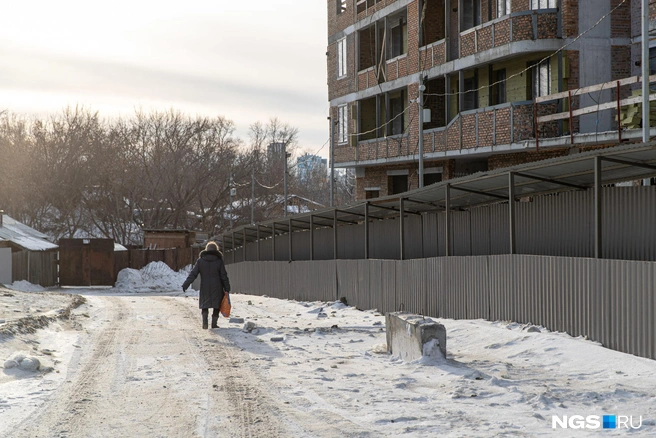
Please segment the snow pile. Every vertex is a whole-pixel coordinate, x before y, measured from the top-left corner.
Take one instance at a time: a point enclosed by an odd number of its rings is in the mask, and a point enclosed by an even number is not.
[[[35,285],[25,280],[16,281],[9,285],[6,285],[7,288],[18,291],[25,292],[42,292],[46,290],[46,289],[39,285]]]
[[[160,261],[156,262],[152,262],[140,270],[128,268],[121,270],[118,275],[115,288],[123,292],[150,292],[155,291],[159,292],[180,290],[189,273],[189,269],[184,269],[178,272],[174,271],[163,262]]]
[[[35,371],[39,370],[41,365],[39,360],[34,357],[29,357],[24,354],[20,353],[16,353],[9,359],[4,362],[4,369],[7,370],[13,368],[18,368],[24,371]]]

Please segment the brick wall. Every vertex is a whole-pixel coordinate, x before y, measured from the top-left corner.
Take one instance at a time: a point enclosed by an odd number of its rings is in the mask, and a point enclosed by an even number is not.
[[[538,39],[550,39],[557,38],[558,34],[558,21],[557,14],[538,14],[537,17]]]
[[[525,11],[530,9],[530,0],[512,0],[511,3],[511,11],[514,12]]]
[[[579,31],[578,24],[579,13],[578,0],[562,0],[561,4],[562,12],[562,37],[568,37],[572,38],[577,35]]]
[[[517,16],[512,18],[513,21],[512,26],[512,35],[513,41],[524,40],[528,40],[533,39],[533,33],[532,18],[528,14],[523,16]]]
[[[390,179],[386,172],[393,170],[408,170],[408,190],[419,188],[418,167],[418,163],[407,163],[409,164],[391,165],[365,169],[365,176],[361,178],[356,178],[356,200],[361,200],[365,199],[365,188],[374,187],[380,187],[379,195],[382,197],[391,194]],[[448,179],[453,178],[455,169],[455,160],[438,160],[436,161],[426,161],[424,164],[424,170],[436,167],[443,167],[443,179]]]
[[[564,53],[569,61],[569,78],[566,80],[565,89],[570,90],[579,88],[579,52],[570,50]],[[579,104],[580,98],[575,95],[570,103],[573,109],[579,108]],[[570,128],[575,133],[579,133],[579,118],[574,118],[573,123],[574,126]]]
[[[327,72],[329,91],[329,100],[351,93],[356,91],[357,83],[357,79],[355,71],[356,65],[355,58],[356,54],[355,41],[355,33],[346,37],[347,57],[347,76],[338,79],[337,75],[338,73],[337,42],[328,46],[327,68]]]
[[[631,23],[632,19],[631,14],[631,2],[627,1],[618,8],[611,16],[611,38],[631,38]],[[618,6],[622,0],[610,0],[610,8],[612,9]]]
[[[337,15],[337,0],[328,0],[327,4],[328,30],[328,36],[333,35],[338,32],[343,30],[354,23],[355,10],[356,0],[347,0],[347,10]]]

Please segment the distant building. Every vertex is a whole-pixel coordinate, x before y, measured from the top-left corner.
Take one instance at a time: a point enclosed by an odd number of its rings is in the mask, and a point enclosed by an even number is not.
[[[297,174],[300,180],[303,181],[309,179],[313,172],[318,171],[318,172],[327,173],[327,160],[319,156],[306,153],[297,159]]]
[[[267,147],[267,154],[269,159],[272,160],[282,159],[284,155],[286,143],[282,142],[271,142]]]

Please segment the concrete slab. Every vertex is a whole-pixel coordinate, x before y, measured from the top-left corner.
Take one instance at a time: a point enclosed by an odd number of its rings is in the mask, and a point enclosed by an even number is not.
[[[446,330],[443,325],[431,319],[418,315],[402,312],[395,312],[386,314],[386,326],[387,346],[388,352],[396,356],[400,356],[403,361],[413,361],[421,358],[424,353],[424,345],[433,340],[437,341],[441,352],[446,358]]]

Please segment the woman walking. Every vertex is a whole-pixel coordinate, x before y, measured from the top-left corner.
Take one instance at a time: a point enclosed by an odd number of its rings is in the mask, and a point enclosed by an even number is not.
[[[208,309],[213,307],[212,322],[211,328],[218,328],[218,324],[219,310],[224,294],[230,291],[230,285],[222,254],[219,250],[218,245],[212,241],[207,243],[205,250],[201,252],[197,261],[194,267],[183,284],[182,289],[186,292],[187,288],[192,284],[199,274],[201,275],[199,299],[199,306],[202,316],[202,329],[208,329]]]

